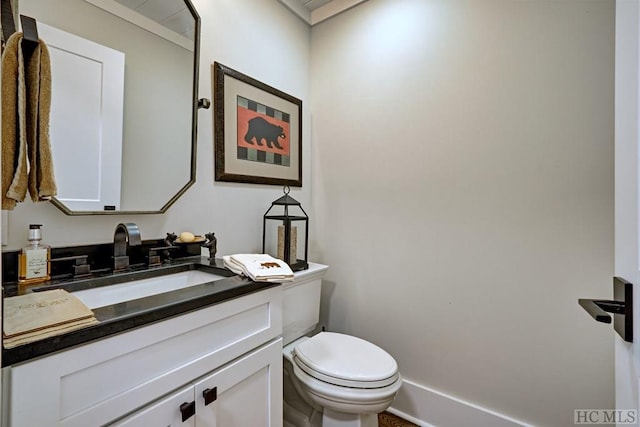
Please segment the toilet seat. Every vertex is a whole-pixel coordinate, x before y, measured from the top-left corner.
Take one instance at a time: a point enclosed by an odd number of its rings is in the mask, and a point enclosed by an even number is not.
[[[372,343],[353,336],[328,332],[322,332],[296,346],[293,351],[293,360],[295,365],[311,377],[324,382],[338,386],[359,389],[373,389],[387,387],[397,382],[399,376],[397,363],[387,352]]]

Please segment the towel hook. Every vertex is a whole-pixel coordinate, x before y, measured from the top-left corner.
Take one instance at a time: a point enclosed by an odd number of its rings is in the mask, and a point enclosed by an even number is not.
[[[30,16],[20,15],[21,22],[23,35],[23,40],[37,45],[39,43],[39,39],[36,20]]]

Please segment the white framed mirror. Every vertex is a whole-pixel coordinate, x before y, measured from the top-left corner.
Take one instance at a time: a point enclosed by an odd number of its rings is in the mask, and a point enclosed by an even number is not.
[[[190,0],[19,0],[19,13],[33,18],[37,21],[39,36],[49,47],[52,72],[52,109],[50,127],[55,174],[58,185],[58,196],[51,201],[67,215],[163,213],[195,182],[198,69],[200,19]]]

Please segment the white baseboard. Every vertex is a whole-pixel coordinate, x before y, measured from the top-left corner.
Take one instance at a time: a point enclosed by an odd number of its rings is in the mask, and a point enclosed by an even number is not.
[[[477,405],[437,391],[404,378],[402,387],[392,405],[388,410],[392,414],[399,416],[422,427],[532,427],[532,425]]]

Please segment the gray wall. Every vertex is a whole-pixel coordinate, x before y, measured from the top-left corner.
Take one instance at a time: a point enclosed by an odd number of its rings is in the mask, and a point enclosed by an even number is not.
[[[527,422],[555,427],[573,425],[573,408],[611,408],[613,404],[613,336],[609,327],[594,323],[577,304],[578,296],[609,297],[613,270],[613,1],[427,0],[371,0],[310,30],[275,0],[193,1],[203,20],[199,96],[211,98],[211,62],[220,62],[303,99],[304,188],[291,191],[312,216],[311,259],[331,265],[324,288],[323,322],[331,329],[353,333],[381,345],[396,357],[408,382],[395,406],[427,422],[437,411],[425,413],[436,391]],[[217,232],[219,254],[258,251],[261,239],[261,217],[271,201],[279,197],[281,188],[213,182],[213,110],[199,111],[198,181],[165,215],[135,216],[68,217],[49,204],[22,203],[8,217],[8,246],[16,248],[24,244],[28,223],[42,223],[45,241],[55,246],[111,241],[117,222],[138,222],[144,239],[162,237],[168,231]]]
[[[613,155],[614,1],[411,0],[371,0],[313,28],[311,73],[315,218],[319,260],[330,265],[323,309],[329,329],[349,332],[380,344],[395,356],[409,384],[394,407],[437,425],[484,425],[439,420],[428,408],[436,391],[526,422],[556,427],[573,425],[574,408],[613,408],[613,332],[594,321],[576,304],[580,296],[610,296],[613,271]]]

